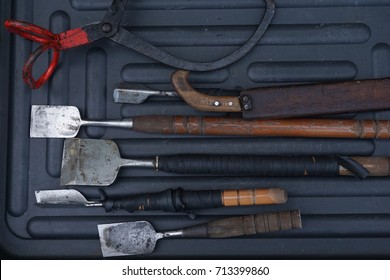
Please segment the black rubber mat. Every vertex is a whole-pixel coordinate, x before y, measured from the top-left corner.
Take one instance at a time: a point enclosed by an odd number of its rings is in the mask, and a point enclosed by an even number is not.
[[[106,189],[107,194],[116,196],[158,191],[178,187],[195,190],[267,187],[283,187],[288,191],[289,199],[286,205],[228,208],[196,211],[196,219],[192,220],[185,214],[169,214],[162,212],[137,212],[130,215],[124,211],[105,213],[103,208],[63,207],[40,207],[35,204],[34,190],[62,188],[59,181],[63,143],[63,139],[29,139],[29,131],[31,104],[71,105],[79,107],[83,117],[96,120],[117,119],[143,115],[208,115],[192,109],[179,99],[153,98],[140,105],[118,104],[112,101],[113,88],[124,82],[151,89],[171,89],[170,76],[174,70],[104,38],[93,44],[64,51],[58,68],[48,84],[37,90],[31,90],[23,83],[21,71],[29,55],[38,46],[28,41],[11,35],[1,26],[0,33],[1,62],[0,129],[0,244],[4,252],[14,257],[29,258],[102,258],[96,224],[148,219],[158,230],[173,229],[199,223],[223,216],[250,214],[272,211],[301,209],[303,229],[255,236],[220,240],[196,239],[180,239],[160,240],[153,255],[132,258],[280,258],[385,257],[390,255],[390,179],[386,177],[361,180],[351,177],[315,178],[271,178],[227,176],[184,176],[138,169],[122,168],[117,181]],[[237,63],[216,71],[191,74],[191,81],[196,88],[242,89],[282,84],[390,77],[390,35],[386,27],[390,17],[390,1],[382,0],[277,0],[275,17],[265,35],[255,49]],[[265,5],[263,0],[165,0],[129,0],[122,24],[143,39],[179,57],[196,61],[212,60],[226,55],[243,44],[255,30],[263,14]],[[268,138],[235,138],[152,135],[111,128],[82,128],[78,137],[112,139],[116,141],[123,157],[185,154],[183,153],[222,154],[309,155],[363,155],[390,156],[390,141],[370,140]],[[29,1],[1,1],[1,22],[8,18],[32,22],[57,33],[89,23],[101,20],[111,0]],[[345,115],[346,118],[390,119],[390,111]],[[43,72],[49,63],[49,56],[44,56],[35,65],[36,75]],[[99,197],[97,187],[76,187],[90,198]]]

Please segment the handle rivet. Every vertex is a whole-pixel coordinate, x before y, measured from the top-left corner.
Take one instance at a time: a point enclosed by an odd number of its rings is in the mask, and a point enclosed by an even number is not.
[[[214,106],[218,107],[219,105],[220,107],[220,102],[219,101],[215,101],[214,104]]]
[[[102,30],[102,32],[107,33],[111,32],[112,30],[112,25],[109,23],[104,23],[101,28]]]
[[[229,103],[228,101],[228,106],[231,106],[229,107],[233,106],[233,102],[231,100]]]

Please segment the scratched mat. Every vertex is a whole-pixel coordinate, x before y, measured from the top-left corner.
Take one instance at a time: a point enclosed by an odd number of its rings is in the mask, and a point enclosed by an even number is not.
[[[65,207],[40,207],[35,204],[35,190],[59,189],[63,139],[29,139],[31,104],[76,105],[85,119],[101,120],[125,118],[144,115],[210,115],[192,109],[178,98],[152,98],[139,105],[113,103],[113,90],[121,83],[152,89],[171,90],[170,77],[174,70],[136,52],[104,39],[92,44],[64,51],[61,55],[59,66],[49,83],[37,90],[30,90],[22,81],[22,67],[37,44],[9,34],[2,26],[0,33],[2,93],[0,97],[1,115],[0,166],[1,248],[10,255],[25,258],[102,258],[96,224],[141,220],[149,220],[157,230],[175,229],[208,221],[218,217],[301,209],[303,229],[219,240],[203,239],[166,239],[159,241],[153,254],[130,258],[280,258],[385,257],[390,255],[390,178],[386,177],[361,180],[353,177],[297,178],[177,175],[145,169],[121,168],[117,182],[105,189],[108,195],[119,196],[155,192],[178,187],[190,190],[240,189],[262,187],[284,187],[290,196],[286,205],[224,208],[195,211],[196,219],[191,219],[186,213],[144,212],[140,211],[130,214],[122,210],[106,213],[103,208]],[[390,35],[386,27],[390,17],[390,0],[305,0],[299,1],[277,0],[275,16],[265,35],[254,49],[244,58],[228,67],[209,72],[191,74],[191,83],[197,88],[243,89],[285,84],[390,77]],[[261,0],[165,0],[129,0],[121,25],[146,41],[176,56],[195,61],[207,61],[223,57],[244,44],[255,30],[265,10],[265,3]],[[115,139],[123,157],[141,157],[182,154],[332,155],[390,156],[390,143],[383,140],[204,137],[155,135],[120,129],[91,127],[81,129],[78,138]],[[110,4],[111,0],[26,1],[1,1],[1,22],[9,18],[31,22],[57,33],[101,20]],[[342,116],[350,118],[390,119],[390,110]],[[47,54],[37,61],[34,70],[36,76],[47,68],[50,59]],[[74,186],[90,198],[99,198],[98,187]]]

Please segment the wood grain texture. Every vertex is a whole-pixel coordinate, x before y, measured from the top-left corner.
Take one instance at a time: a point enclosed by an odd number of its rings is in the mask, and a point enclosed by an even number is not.
[[[369,176],[389,176],[390,174],[390,159],[385,157],[353,157],[352,159],[356,161],[366,168],[369,172]],[[340,167],[340,175],[352,175],[351,172],[346,169],[342,167]]]
[[[248,119],[254,119],[258,118],[267,119],[273,119],[332,114],[343,113],[382,110],[390,108],[390,79],[378,79],[374,80],[368,80],[333,83],[303,85],[265,88],[261,88],[242,91],[240,96],[248,96],[252,101],[253,109],[248,111],[243,110],[243,118]]]
[[[224,206],[244,206],[255,205],[278,204],[284,204],[287,200],[287,193],[284,189],[278,188],[272,188],[270,189],[253,189],[231,190],[226,190],[222,192],[222,202]]]
[[[186,116],[143,116],[134,118],[134,130],[142,132],[166,134],[214,135],[248,136],[288,137],[340,138],[355,138],[378,139],[390,139],[390,121],[359,120],[318,119],[294,119],[272,120],[245,120],[237,118]]]
[[[188,104],[192,107],[196,109],[201,111],[214,112],[241,112],[241,107],[239,97],[225,96],[213,96],[207,95],[196,90],[192,88],[187,79],[189,74],[188,71],[179,70],[172,74],[172,83],[180,97]]]
[[[244,216],[227,218],[213,221],[207,223],[207,227],[208,237],[213,238],[219,238],[239,236],[249,235],[263,233],[286,230],[302,228],[300,213],[297,209],[296,211],[265,213],[261,214]]]

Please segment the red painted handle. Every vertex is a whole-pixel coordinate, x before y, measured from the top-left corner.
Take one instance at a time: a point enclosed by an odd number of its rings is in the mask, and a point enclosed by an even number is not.
[[[6,20],[4,24],[8,31],[9,31],[29,40],[37,42],[43,45],[53,45],[58,44],[58,35],[53,33],[48,30],[33,24],[22,21],[14,20]]]
[[[33,89],[39,88],[48,81],[48,80],[52,75],[58,64],[60,55],[60,51],[58,50],[47,45],[42,45],[33,52],[25,64],[23,70],[23,80]],[[32,73],[33,69],[33,65],[39,56],[50,48],[52,48],[54,54],[50,64],[46,71],[44,72],[38,80],[35,80]]]
[[[9,31],[29,40],[36,42],[41,44],[30,56],[23,69],[23,78],[26,83],[33,89],[37,89],[47,82],[47,81],[53,73],[58,63],[60,55],[60,48],[61,50],[59,35],[53,33],[48,30],[33,24],[21,21],[15,20],[6,20],[4,24]],[[33,69],[33,65],[40,55],[49,49],[53,49],[54,55],[52,60],[48,68],[41,76],[38,80],[35,80],[32,73]]]

